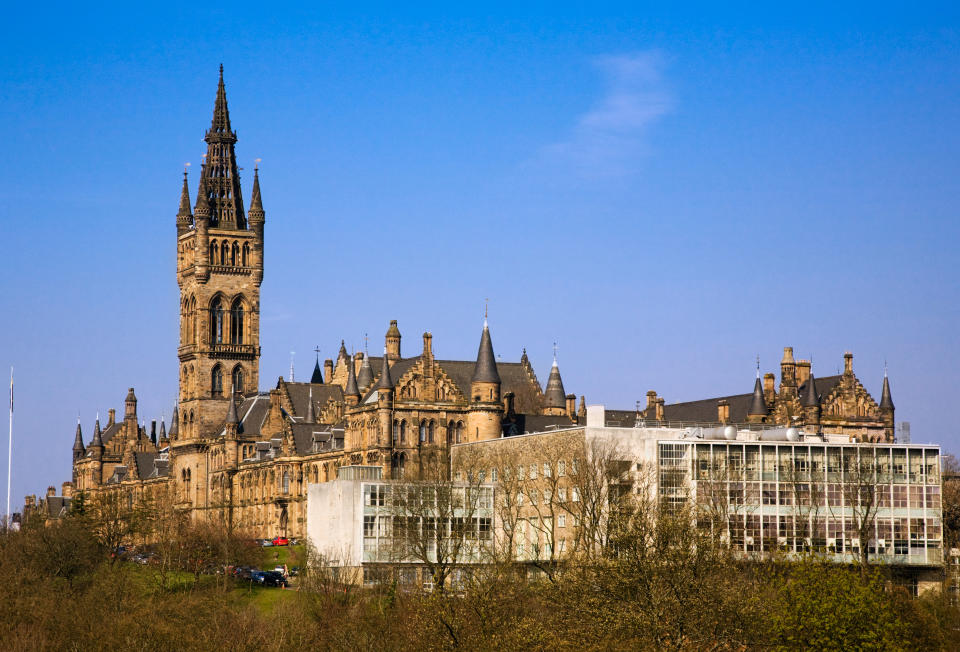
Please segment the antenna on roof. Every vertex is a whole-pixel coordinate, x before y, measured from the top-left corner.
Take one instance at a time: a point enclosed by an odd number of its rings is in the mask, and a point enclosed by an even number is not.
[[[294,360],[295,352],[291,350],[290,355],[290,365],[289,382],[294,382]]]

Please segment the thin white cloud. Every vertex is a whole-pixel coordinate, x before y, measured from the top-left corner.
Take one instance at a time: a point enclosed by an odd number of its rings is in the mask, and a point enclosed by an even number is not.
[[[652,123],[671,110],[672,101],[662,82],[662,56],[656,51],[598,57],[594,62],[604,80],[604,93],[588,111],[580,116],[566,139],[545,148],[544,154],[551,162],[571,166],[585,176],[617,176],[634,171],[640,157],[645,153],[645,136]]]

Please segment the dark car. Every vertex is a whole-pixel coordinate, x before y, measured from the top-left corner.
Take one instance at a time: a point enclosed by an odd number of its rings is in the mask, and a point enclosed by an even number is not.
[[[287,582],[282,573],[274,571],[261,571],[262,578],[260,581],[262,585],[266,586],[283,587],[287,587]]]

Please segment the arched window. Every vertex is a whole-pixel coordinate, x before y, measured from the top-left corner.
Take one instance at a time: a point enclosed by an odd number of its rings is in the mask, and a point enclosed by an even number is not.
[[[395,445],[399,443],[400,431],[400,426],[398,421],[394,419],[393,426],[393,432],[392,436],[393,440],[393,444]]]
[[[422,420],[419,425],[419,443],[425,443],[427,438],[427,422],[424,420]]]
[[[217,297],[211,305],[211,342],[215,344],[223,343],[224,327],[223,321],[224,315],[223,305],[221,299]]]
[[[405,420],[401,420],[400,425],[400,443],[405,445],[406,441],[406,425],[407,425]]]
[[[230,259],[230,264],[235,267],[239,261],[240,255],[239,244],[235,240],[232,245]]]
[[[432,419],[428,425],[427,442],[431,444],[435,443],[435,423]]]
[[[282,493],[286,494],[289,493],[289,487],[290,481],[289,472],[284,471],[282,477]]]
[[[229,243],[225,240],[221,242],[220,257],[220,264],[224,265],[228,264],[229,256]]]
[[[194,343],[196,336],[196,322],[197,318],[196,311],[196,301],[195,297],[190,297],[189,316],[189,342]]]
[[[238,297],[233,303],[231,307],[230,316],[231,321],[230,334],[232,344],[243,344],[244,312],[243,303]]]
[[[209,261],[211,265],[217,264],[218,258],[218,246],[215,241],[210,243],[210,248]]]
[[[189,423],[192,425],[194,422],[194,412],[192,409],[189,414]]]
[[[231,390],[233,394],[243,394],[245,390],[244,385],[244,377],[243,368],[239,365],[234,368],[232,375],[232,386]]]
[[[218,365],[216,365],[211,372],[211,396],[216,397],[222,396],[223,392],[223,377],[222,368]]]
[[[456,428],[456,432],[455,439],[456,443],[462,443],[464,425],[462,421],[458,421]]]
[[[242,264],[244,267],[248,266],[249,254],[250,248],[248,243],[244,243],[242,250]]]
[[[456,425],[453,421],[449,421],[447,428],[447,443],[451,444],[455,442]]]

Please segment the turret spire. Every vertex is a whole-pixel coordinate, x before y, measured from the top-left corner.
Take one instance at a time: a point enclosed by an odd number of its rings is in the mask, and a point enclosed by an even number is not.
[[[304,418],[304,422],[310,424],[315,423],[316,419],[312,396],[312,386],[309,391],[308,398],[308,404],[305,417]]]
[[[85,454],[85,448],[83,443],[81,425],[79,415],[78,417],[75,437],[75,441],[73,445],[74,459],[81,457]]]
[[[885,364],[881,400],[878,406],[883,409],[894,409],[894,404],[892,400],[892,397],[886,366]]]
[[[391,390],[394,388],[394,384],[390,374],[389,360],[387,356],[386,347],[384,350],[383,365],[381,373],[375,389]]]
[[[346,383],[344,396],[359,399],[360,395],[355,369],[355,364],[352,359],[348,359],[347,363],[348,367],[348,378]]]
[[[210,226],[235,229],[246,229],[246,219],[243,206],[238,166],[236,162],[234,145],[237,141],[236,134],[231,129],[221,65],[215,104],[211,126],[204,137],[209,147],[202,168],[199,193],[205,194],[211,205]]]
[[[93,438],[90,446],[96,446],[103,447],[103,443],[101,434],[101,430],[99,418],[99,413],[95,422]]]
[[[761,380],[759,376],[756,377],[754,388],[750,407],[748,411],[748,416],[766,416],[768,413],[768,409],[765,400]]]
[[[369,388],[373,381],[372,368],[370,364],[369,357],[365,352],[359,373],[357,377],[358,388],[364,393]]]
[[[475,367],[471,382],[497,383],[501,382],[498,372],[489,329],[485,319]]]
[[[172,440],[176,440],[179,432],[179,420],[178,407],[175,402],[171,418],[171,424],[169,432],[169,438]]]
[[[232,395],[229,399],[229,403],[228,410],[226,418],[225,423],[230,424],[238,424],[239,420],[236,407],[236,401]]]
[[[566,404],[565,400],[566,396],[558,366],[557,357],[557,348],[555,343],[554,348],[554,357],[546,388],[544,395],[544,406],[547,408],[555,408],[564,409]]]
[[[179,208],[176,218],[177,230],[178,235],[187,231],[193,223],[193,216],[191,211],[186,166],[183,175],[183,183],[181,193]]]
[[[815,407],[820,405],[820,397],[817,391],[814,374],[811,371],[810,375],[806,382],[806,391],[802,398],[802,405],[805,407]]]

